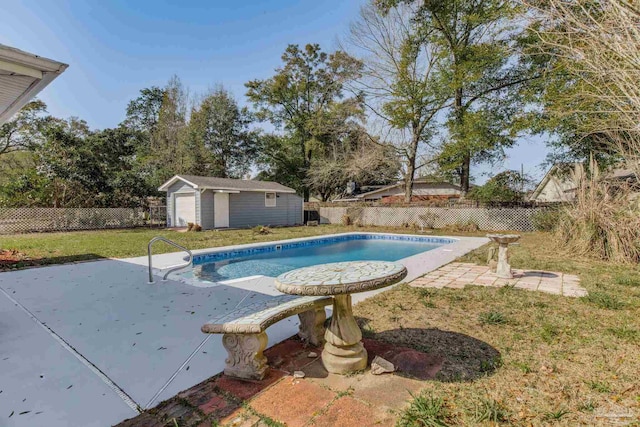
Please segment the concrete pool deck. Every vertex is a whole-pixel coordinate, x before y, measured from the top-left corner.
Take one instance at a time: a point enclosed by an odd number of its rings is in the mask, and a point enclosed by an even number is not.
[[[203,335],[199,329],[209,318],[243,304],[279,294],[270,277],[258,277],[219,284],[209,287],[198,287],[175,280],[161,281],[159,277],[154,284],[148,284],[146,256],[128,259],[112,259],[0,273],[0,425],[13,426],[56,425],[110,425],[137,415],[139,409],[146,409],[222,371],[226,354],[222,346],[220,336]],[[427,273],[488,242],[485,238],[453,238],[456,242],[401,260],[410,273],[405,282]],[[290,317],[269,328],[269,347],[296,333],[298,318]],[[154,267],[161,268],[180,262],[183,258],[182,252],[153,256]],[[354,294],[354,302],[360,301],[383,290]]]

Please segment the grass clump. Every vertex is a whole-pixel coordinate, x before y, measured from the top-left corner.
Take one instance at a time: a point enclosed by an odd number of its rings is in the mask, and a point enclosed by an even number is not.
[[[412,393],[413,400],[410,405],[398,421],[397,426],[400,427],[444,427],[448,426],[447,420],[449,415],[443,399],[424,395],[414,396]]]
[[[626,326],[608,328],[606,331],[617,338],[630,342],[636,342],[640,341],[640,330],[629,327],[625,325]]]
[[[515,361],[517,362],[513,362],[513,365],[517,367],[522,373],[526,374],[531,373],[533,372],[533,368],[531,366],[528,362],[519,362]]]
[[[591,389],[600,393],[610,393],[611,389],[609,385],[603,382],[597,381],[588,381],[587,384]]]
[[[619,274],[614,277],[614,283],[618,285],[633,287],[639,287],[640,285],[640,277],[635,275],[623,274]]]
[[[488,422],[495,423],[508,423],[510,418],[510,414],[506,407],[502,403],[492,399],[483,399],[480,403],[476,405],[473,416],[473,421],[476,423]]]
[[[562,408],[557,410],[548,412],[544,414],[543,419],[546,421],[558,421],[571,412],[567,410]]]
[[[507,319],[501,312],[495,311],[489,312],[484,312],[479,315],[479,320],[481,324],[488,325],[500,325],[508,323]]]
[[[600,308],[611,310],[618,310],[624,308],[624,303],[615,297],[607,293],[603,292],[594,291],[585,296],[581,298],[584,301],[595,305]]]
[[[548,344],[553,343],[560,334],[560,329],[556,325],[549,323],[542,323],[539,334],[543,341]]]

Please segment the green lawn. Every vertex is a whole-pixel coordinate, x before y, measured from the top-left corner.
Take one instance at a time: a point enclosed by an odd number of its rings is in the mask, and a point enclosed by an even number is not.
[[[519,246],[512,247],[511,263],[518,268],[551,270],[577,274],[590,293],[588,297],[578,299],[509,288],[491,288],[468,286],[464,289],[420,289],[404,285],[358,304],[353,308],[367,336],[441,355],[446,361],[436,380],[425,383],[423,391],[400,416],[399,426],[486,425],[629,425],[640,426],[640,383],[637,376],[640,371],[640,267],[577,258],[568,253],[559,252],[547,233],[525,233]],[[486,263],[486,246],[460,259],[465,262]]]
[[[271,234],[259,235],[248,229],[236,230],[192,232],[182,232],[159,229],[144,229],[112,230],[54,233],[28,234],[5,236],[0,236],[0,249],[16,249],[31,258],[16,265],[17,268],[36,264],[51,264],[111,257],[120,258],[146,255],[148,241],[158,235],[166,237],[191,249],[197,249],[295,238],[352,231],[392,231],[398,233],[415,233],[413,229],[385,228],[381,227],[369,228],[346,227],[334,225],[325,225],[316,227],[301,227],[273,228]],[[154,253],[171,252],[174,248],[159,242],[154,247]]]

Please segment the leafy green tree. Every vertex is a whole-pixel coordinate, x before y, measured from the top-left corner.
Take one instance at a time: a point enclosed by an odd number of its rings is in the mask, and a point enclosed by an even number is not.
[[[639,163],[640,153],[636,111],[640,109],[637,84],[640,73],[635,65],[639,57],[640,34],[627,31],[640,21],[640,12],[625,1],[564,2],[554,0],[546,2],[528,1],[523,2],[533,10],[526,47],[527,56],[533,67],[545,70],[545,78],[534,82],[527,96],[540,107],[530,111],[526,125],[535,133],[543,135],[550,149],[547,163],[582,162],[588,165],[592,157],[603,169],[626,164],[626,168],[635,169]]]
[[[524,29],[513,22],[522,13],[517,2],[506,0],[453,0],[449,1],[431,0],[381,0],[380,5],[386,10],[401,3],[415,5],[414,21],[421,28],[422,42],[440,46],[443,57],[438,60],[437,69],[440,76],[439,86],[449,93],[451,104],[447,111],[446,125],[448,132],[440,159],[441,165],[456,170],[460,177],[461,187],[465,193],[469,188],[471,164],[491,159],[502,154],[502,149],[512,145],[516,136],[513,125],[518,112],[522,110],[519,88],[527,82],[538,76],[538,70],[532,74],[530,68],[523,66],[520,60],[520,37]]]
[[[640,132],[638,126],[638,117],[640,113],[640,32],[640,9],[637,2],[624,0],[597,0],[589,2],[569,2],[557,0],[543,1],[524,1],[532,9],[530,26],[534,43],[530,44],[532,56],[548,60],[551,71],[541,87],[542,120],[534,121],[534,124],[542,125],[556,137],[553,147],[575,159],[585,161],[593,156],[602,168],[617,163],[640,174]]]
[[[53,206],[52,202],[53,198],[54,188],[52,181],[44,175],[39,173],[35,167],[31,167],[21,170],[12,177],[12,179],[5,182],[0,187],[0,207],[48,207]]]
[[[129,128],[146,134],[149,139],[155,132],[158,124],[160,112],[165,94],[165,89],[155,86],[140,90],[140,95],[135,99],[130,101],[126,110],[126,118],[123,125]]]
[[[523,201],[525,193],[523,190],[530,181],[517,171],[511,170],[507,170],[496,175],[487,181],[484,185],[476,187],[470,190],[467,196],[470,199],[489,204],[496,203],[511,203]]]
[[[301,173],[304,169],[304,157],[302,156],[298,147],[298,140],[287,134],[280,134],[271,133],[260,135],[255,159],[260,171],[255,178],[261,180],[275,181],[295,189],[300,193],[304,192],[303,179],[306,179],[307,173]]]
[[[43,142],[43,138],[42,131],[50,119],[47,115],[46,104],[42,101],[38,100],[34,100],[23,107],[12,120],[0,125],[0,155],[7,154],[16,151],[33,149]]]
[[[318,44],[307,44],[303,50],[297,45],[289,45],[282,56],[283,66],[277,69],[273,77],[263,80],[254,80],[246,83],[248,100],[254,105],[258,119],[269,121],[282,134],[263,138],[262,161],[267,164],[267,175],[278,175],[283,172],[292,174],[291,185],[301,193],[305,200],[309,200],[310,190],[307,180],[309,168],[316,157],[324,155],[327,143],[339,132],[339,128],[362,117],[363,112],[361,100],[357,97],[344,98],[344,84],[358,76],[361,67],[361,63],[340,50],[330,54],[322,52]]]
[[[68,121],[56,120],[45,131],[45,142],[34,151],[37,161],[35,172],[29,171],[21,176],[12,191],[29,191],[31,199],[46,206],[61,207],[107,207],[140,206],[153,191],[139,175],[136,165],[137,153],[141,143],[140,134],[123,126],[113,129],[107,129],[100,131],[90,131],[84,122],[75,118]],[[44,192],[42,186],[47,186],[51,189]],[[12,199],[9,190],[6,198]]]
[[[126,117],[121,126],[139,134],[139,140],[136,167],[149,188],[156,188],[170,177],[175,174],[188,172],[187,125],[187,114],[189,98],[188,91],[177,76],[173,76],[164,88],[154,87],[142,89],[139,96],[130,102],[127,107]]]
[[[189,164],[187,166],[189,173],[220,177],[240,178],[249,171],[258,138],[258,132],[249,129],[252,118],[246,108],[240,109],[236,101],[229,92],[221,86],[212,91],[202,99],[199,106],[192,111],[189,124],[188,151]]]

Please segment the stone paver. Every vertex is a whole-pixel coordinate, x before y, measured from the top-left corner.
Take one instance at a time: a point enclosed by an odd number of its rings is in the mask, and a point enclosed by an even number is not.
[[[258,396],[249,403],[251,407],[257,412],[277,421],[289,426],[302,426],[306,424],[311,417],[320,412],[320,410],[329,404],[336,397],[334,393],[308,381],[295,379],[292,377],[286,377],[263,393]]]
[[[508,285],[514,286],[515,288],[542,292],[569,297],[581,297],[587,295],[587,291],[579,285],[580,280],[577,276],[558,272],[537,271],[513,269],[514,279],[503,279],[491,272],[488,266],[480,266],[469,263],[452,263],[445,266],[411,282],[410,285],[415,287],[450,288],[462,288],[467,285],[500,287]]]
[[[313,420],[313,427],[345,427],[368,426],[394,426],[394,419],[386,412],[380,409],[362,402],[350,396],[343,396],[332,404],[322,413]]]

